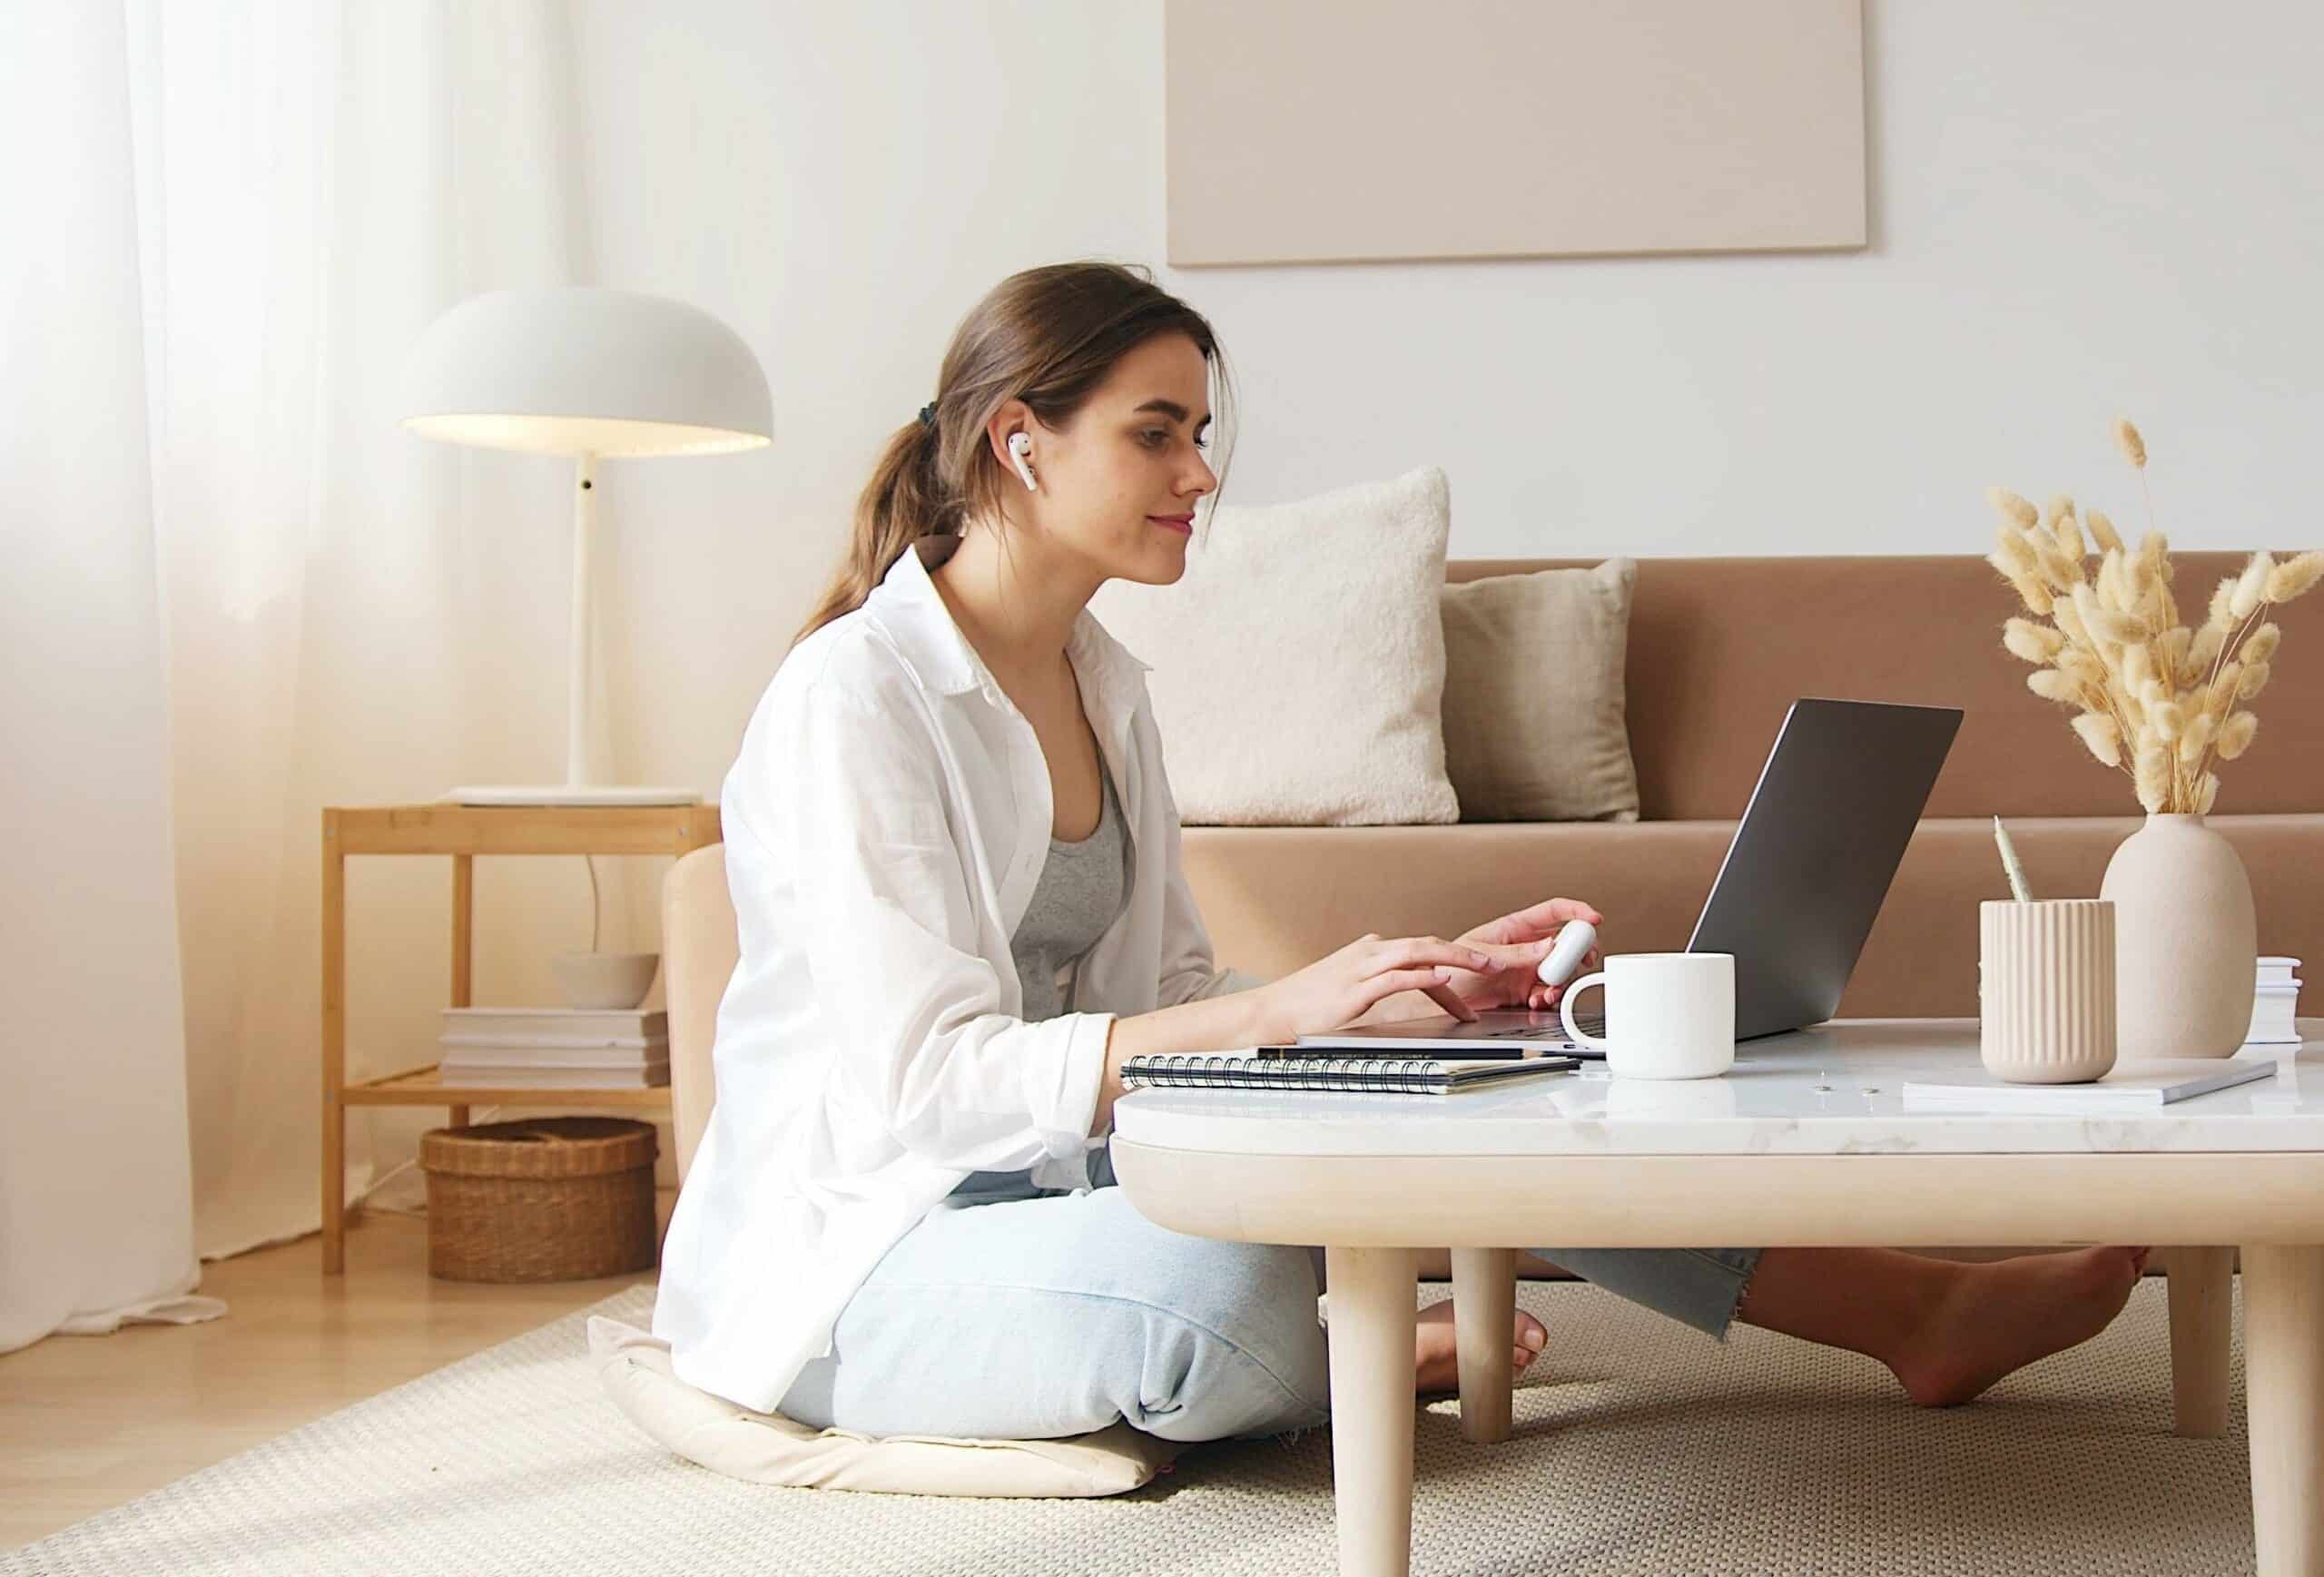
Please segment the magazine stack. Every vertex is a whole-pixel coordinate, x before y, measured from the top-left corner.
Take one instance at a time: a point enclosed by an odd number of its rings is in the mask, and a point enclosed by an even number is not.
[[[667,1010],[475,1007],[444,1009],[440,1079],[449,1087],[623,1089],[668,1085]]]

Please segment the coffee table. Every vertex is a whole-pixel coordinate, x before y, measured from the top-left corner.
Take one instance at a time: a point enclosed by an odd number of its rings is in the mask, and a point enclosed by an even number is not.
[[[2089,1117],[1906,1112],[1898,1090],[1907,1078],[1964,1078],[1978,1069],[1974,1020],[1852,1020],[1745,1044],[1733,1071],[1718,1079],[1670,1083],[1609,1079],[1600,1069],[1448,1097],[1216,1090],[1136,1090],[1117,1103],[1111,1155],[1118,1178],[1140,1212],[1170,1229],[1217,1238],[1324,1247],[1331,1307],[1330,1374],[1339,1566],[1345,1577],[1403,1577],[1410,1560],[1417,1246],[1452,1247],[1462,1431],[1472,1441],[1504,1439],[1510,1427],[1514,1244],[1640,1247],[1760,1244],[1807,1247],[2168,1245],[2174,1404],[2180,1434],[2217,1435],[2226,1422],[2232,1255],[2240,1247],[2255,1533],[2260,1577],[2324,1577],[2324,1020],[2301,1020],[2304,1046],[2246,1049],[2278,1063],[2272,1078],[2137,1114]]]

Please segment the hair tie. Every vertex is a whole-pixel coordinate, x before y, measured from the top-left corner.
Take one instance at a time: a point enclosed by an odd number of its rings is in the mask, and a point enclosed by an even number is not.
[[[918,419],[922,427],[932,429],[936,427],[935,415],[937,407],[935,401],[931,401],[921,409],[918,414]]]

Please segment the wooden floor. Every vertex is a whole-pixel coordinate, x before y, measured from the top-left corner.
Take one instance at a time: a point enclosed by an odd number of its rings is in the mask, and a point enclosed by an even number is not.
[[[196,1326],[133,1326],[108,1337],[54,1336],[0,1357],[0,1549],[14,1549],[346,1405],[433,1370],[645,1280],[653,1274],[535,1286],[440,1282],[426,1274],[426,1223],[394,1214],[361,1214],[350,1221],[344,1276],[321,1276],[320,1235],[204,1266],[200,1293],[229,1303],[225,1317]],[[662,1193],[658,1211],[665,1225],[675,1192]]]

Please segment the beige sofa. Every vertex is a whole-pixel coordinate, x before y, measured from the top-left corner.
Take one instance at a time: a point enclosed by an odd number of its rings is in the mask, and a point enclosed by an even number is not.
[[[1582,898],[1604,912],[1609,951],[1683,948],[1787,706],[1801,695],[1958,705],[1966,713],[1953,751],[1839,1009],[1843,1017],[1977,1014],[1977,902],[2007,895],[1989,817],[2004,816],[2037,894],[2095,896],[2109,856],[2142,818],[2127,778],[2090,758],[2059,709],[2024,688],[2025,665],[2003,652],[1998,636],[2015,598],[1980,557],[1641,558],[1626,661],[1628,724],[1642,801],[1638,823],[1307,828],[1187,827],[1184,862],[1221,961],[1269,977],[1300,967],[1364,932],[1447,934],[1550,895]],[[2252,753],[2224,766],[2215,825],[2241,853],[2256,894],[2260,951],[2324,963],[2324,608],[2291,607]],[[2178,555],[2174,592],[2198,618],[2217,579],[2241,567],[2241,554]],[[1449,581],[1570,567],[1590,560],[1465,560],[1448,565]]]

